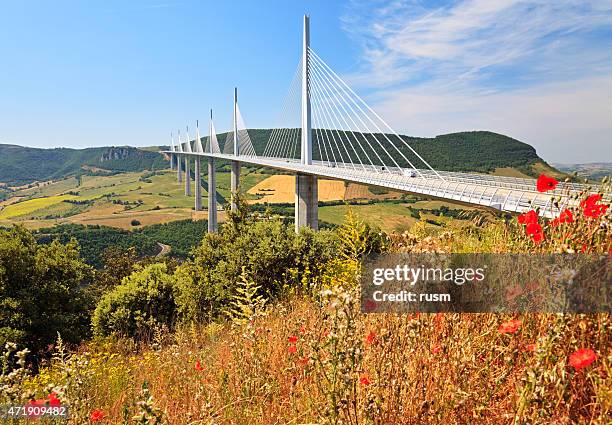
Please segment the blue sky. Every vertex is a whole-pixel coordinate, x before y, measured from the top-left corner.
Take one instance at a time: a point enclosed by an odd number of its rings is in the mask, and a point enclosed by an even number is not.
[[[207,118],[209,108],[214,108],[216,129],[223,132],[230,124],[232,88],[237,84],[242,115],[250,127],[273,126],[300,55],[302,13],[311,14],[312,47],[399,132],[426,137],[461,130],[485,129],[501,132],[534,145],[546,160],[568,162],[612,161],[612,3],[608,0],[515,1],[511,0],[432,1],[356,0],[334,1],[192,1],[186,0],[34,1],[3,1],[0,21],[0,142],[42,147],[76,147],[114,145],[150,145],[167,143],[170,131]]]

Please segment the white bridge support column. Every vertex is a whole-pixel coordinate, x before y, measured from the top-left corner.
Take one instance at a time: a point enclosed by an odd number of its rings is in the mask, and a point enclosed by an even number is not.
[[[309,227],[315,230],[318,230],[318,193],[317,176],[298,174],[296,177],[295,213],[295,229],[298,233],[300,227]]]
[[[231,211],[237,211],[237,205],[236,198],[239,190],[240,172],[240,168],[241,166],[239,161],[231,161]]]
[[[190,167],[190,159],[189,155],[185,155],[184,162],[185,162],[184,167],[185,165],[185,196],[191,196],[191,188]]]
[[[216,184],[216,172],[214,162],[214,158],[208,158],[208,233],[217,232],[218,228],[217,213]]]
[[[310,41],[309,20],[309,16],[304,15],[303,30],[302,84],[301,151],[301,163],[307,165],[312,165],[312,138],[311,115],[309,71],[310,67],[309,60],[309,47]],[[295,214],[295,224],[296,232],[298,232],[300,227],[306,226],[314,229],[318,229],[318,189],[316,176],[305,175],[297,174],[296,179]]]
[[[181,179],[183,178],[182,173],[182,161],[181,156],[177,154],[176,156],[177,170],[177,179],[178,183],[182,183],[183,180]]]
[[[201,173],[201,160],[199,156],[195,158],[195,174],[194,178],[195,188],[195,206],[194,204],[195,211],[202,211],[202,196]]]
[[[236,211],[237,209],[236,197],[238,193],[239,188],[240,176],[240,161],[231,161],[231,211]],[[233,142],[234,154],[237,158],[240,154],[239,150],[237,121],[237,88],[235,88],[234,93],[234,101],[233,124]]]

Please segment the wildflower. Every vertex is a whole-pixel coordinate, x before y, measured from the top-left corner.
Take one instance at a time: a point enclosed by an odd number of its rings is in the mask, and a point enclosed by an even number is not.
[[[367,300],[364,305],[365,312],[370,312],[374,311],[377,307],[376,302],[372,300]]]
[[[51,392],[49,395],[49,405],[52,406],[61,406],[61,403],[57,396],[55,392]]]
[[[541,174],[537,180],[536,185],[538,191],[541,192],[546,192],[550,190],[554,190],[559,182],[557,180],[551,177],[549,177],[543,174]]]
[[[519,320],[511,320],[501,324],[498,329],[498,332],[502,334],[509,333],[513,334],[517,332],[520,327],[522,322]]]
[[[435,345],[432,349],[432,353],[435,354],[439,353],[442,349],[442,347],[438,344],[439,345]]]
[[[97,410],[93,410],[90,415],[90,420],[93,422],[95,422],[103,419],[105,416],[103,411],[99,409],[95,409]]]
[[[609,206],[601,204],[598,204],[594,205],[588,206],[584,208],[583,212],[585,216],[593,218],[597,218],[605,214],[606,211],[608,207]]]
[[[521,224],[527,225],[533,223],[537,223],[538,219],[538,215],[537,214],[534,210],[531,210],[526,213],[520,214],[518,217],[518,222]]]
[[[297,352],[297,347],[294,345],[290,345],[288,348],[288,352],[293,354]]]
[[[204,368],[201,364],[199,360],[197,362],[196,360],[195,366],[195,370],[198,371],[203,371],[204,369]]]
[[[300,332],[301,334],[305,334],[306,333],[306,329],[305,326],[302,325],[300,328]]]
[[[571,223],[575,220],[574,219],[573,215],[569,209],[564,209],[557,218],[553,219],[551,222],[551,226],[556,226],[563,223]]]
[[[310,358],[307,356],[299,360],[301,364],[306,365],[310,362]]]
[[[534,352],[536,349],[536,344],[534,343],[529,343],[531,344],[527,344],[524,348],[524,351],[529,352]]]
[[[370,331],[370,332],[366,337],[365,339],[366,345],[370,345],[374,343],[376,339],[376,334],[374,331]]]
[[[531,223],[527,225],[525,230],[527,235],[529,235],[535,243],[540,243],[544,238],[543,230],[541,225],[537,223]]]
[[[368,375],[366,374],[362,374],[359,380],[360,384],[366,386],[371,384],[371,382]]]
[[[592,350],[583,348],[578,350],[569,356],[569,364],[576,369],[579,370],[588,366],[592,363],[597,359],[597,354]]]
[[[581,201],[580,205],[583,209],[583,214],[588,217],[597,218],[603,215],[607,211],[608,206],[603,204],[599,204],[599,202],[602,198],[602,194],[593,194],[586,198],[585,200]]]
[[[291,343],[296,343],[298,341],[298,337],[294,335],[293,335],[289,337],[288,336],[288,341]]]
[[[506,298],[508,301],[512,301],[523,293],[523,289],[517,284],[513,285],[515,286],[509,287],[506,291]]]

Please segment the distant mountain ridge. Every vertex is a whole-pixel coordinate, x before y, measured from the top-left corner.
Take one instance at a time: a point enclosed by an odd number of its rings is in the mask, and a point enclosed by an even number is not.
[[[42,149],[0,144],[0,182],[12,186],[27,184],[37,181],[57,180],[72,175],[101,172],[125,172],[160,169],[168,167],[167,158],[156,152],[156,148],[138,148],[126,146],[77,149],[58,148],[52,149]],[[559,171],[553,168],[537,155],[536,151],[532,146],[507,136],[487,131],[471,131],[440,135],[433,138],[421,138],[400,136],[408,143],[434,168],[439,170],[490,173],[500,169],[515,170],[519,175],[536,176],[542,171],[555,175],[562,175]],[[257,153],[262,154],[273,130],[267,129],[249,129],[249,134]],[[398,148],[409,158],[414,156],[405,146],[398,141]],[[360,160],[366,163],[366,158],[351,157],[355,164]],[[217,135],[220,141],[225,141],[226,133]],[[315,160],[319,159],[316,150],[313,154]],[[409,166],[401,163],[398,158],[399,166]],[[414,164],[421,164],[417,159]],[[204,144],[207,138],[203,138]]]
[[[161,169],[167,166],[167,162],[160,154],[126,146],[120,147],[103,147],[80,149],[59,148],[49,149],[31,148],[12,145],[0,144],[0,182],[13,186],[17,186],[31,183],[35,181],[44,181],[61,179],[71,175],[90,173],[96,169],[112,172],[140,171],[150,169]]]

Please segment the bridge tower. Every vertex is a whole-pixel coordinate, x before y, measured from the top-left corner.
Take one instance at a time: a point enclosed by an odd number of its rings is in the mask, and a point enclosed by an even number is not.
[[[312,165],[312,138],[311,115],[310,90],[310,64],[309,53],[310,39],[309,16],[304,14],[303,29],[302,76],[301,113],[301,163],[305,165]],[[300,227],[308,226],[316,230],[318,227],[318,184],[316,175],[298,174],[296,176],[295,211],[295,224],[296,232],[298,232]]]
[[[185,196],[191,196],[191,180],[190,173],[191,175],[190,165],[191,161],[189,155],[184,155],[185,167]],[[192,152],[189,138],[188,127],[187,128],[185,147],[185,152],[190,153]]]
[[[209,157],[208,160],[208,233],[216,232],[218,228],[217,219],[217,209],[216,186],[216,172],[213,157]],[[213,142],[212,144],[213,136],[213,111],[211,108],[210,112],[209,139],[210,153],[213,153]]]
[[[182,183],[182,166],[181,155],[176,154],[177,170],[177,179],[178,183]],[[182,152],[182,147],[180,130],[178,130],[178,139],[177,152]]]
[[[195,203],[194,208],[196,212],[202,210],[202,196],[201,189],[202,191],[201,178],[201,160],[200,156],[196,156],[194,160],[195,164],[194,180],[195,188]],[[196,138],[194,143],[195,151],[199,153],[202,153],[200,137],[199,128],[199,122],[200,121],[196,120]]]
[[[169,155],[170,159],[170,170],[174,170],[174,159],[175,155],[172,153]],[[173,152],[175,151],[174,139],[173,138],[173,134],[171,131],[171,144],[170,151]]]
[[[231,163],[231,211],[236,211],[237,207],[235,199],[237,195],[239,187],[240,173],[240,162],[234,159]],[[237,102],[237,88],[235,88],[234,92],[233,125],[233,142],[234,154],[237,158],[240,153],[239,151],[238,132]]]

